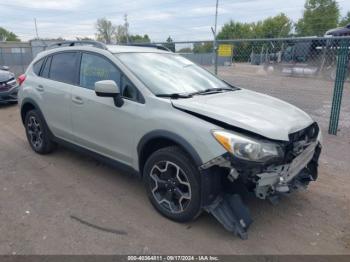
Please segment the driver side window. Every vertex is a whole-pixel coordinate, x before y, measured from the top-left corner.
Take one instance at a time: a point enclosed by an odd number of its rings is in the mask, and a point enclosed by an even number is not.
[[[87,53],[83,53],[81,58],[80,79],[80,86],[93,90],[95,89],[95,82],[103,80],[114,80],[118,85],[120,82],[121,73],[112,63],[100,56]]]
[[[138,90],[129,79],[125,76],[109,61],[101,56],[88,53],[83,53],[81,58],[80,77],[80,86],[91,90],[95,90],[95,82],[103,80],[114,80],[120,88],[122,97],[137,102],[144,103],[144,100],[141,94]]]

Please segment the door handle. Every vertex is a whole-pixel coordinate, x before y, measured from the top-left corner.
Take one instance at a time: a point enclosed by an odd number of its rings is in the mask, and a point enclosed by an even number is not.
[[[36,88],[39,92],[43,92],[44,91],[44,87],[42,85],[38,85]]]
[[[84,103],[82,98],[78,96],[74,96],[72,99],[73,102],[77,104],[83,104]]]

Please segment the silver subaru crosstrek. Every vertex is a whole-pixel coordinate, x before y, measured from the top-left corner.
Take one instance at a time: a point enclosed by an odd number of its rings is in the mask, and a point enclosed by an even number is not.
[[[242,200],[245,195],[252,194],[259,198],[274,201],[280,196],[305,187],[317,178],[318,159],[321,151],[321,133],[317,124],[303,111],[287,103],[272,97],[240,88],[223,81],[180,55],[152,46],[147,47],[127,46],[108,46],[95,42],[70,42],[65,45],[57,46],[39,54],[20,78],[19,102],[21,115],[29,143],[33,150],[40,154],[50,153],[58,144],[63,144],[93,155],[100,159],[126,168],[143,178],[150,201],[161,214],[175,221],[184,222],[195,218],[204,210],[212,214],[228,230],[243,238],[247,238],[247,229],[252,221],[247,207]]]

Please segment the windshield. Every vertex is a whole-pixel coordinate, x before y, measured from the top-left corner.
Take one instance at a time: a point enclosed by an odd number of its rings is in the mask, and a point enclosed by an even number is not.
[[[183,57],[179,55],[168,53],[121,53],[116,55],[121,60],[155,95],[178,94],[184,94],[200,92],[210,89],[223,88],[231,88],[226,83],[220,80],[210,73]]]

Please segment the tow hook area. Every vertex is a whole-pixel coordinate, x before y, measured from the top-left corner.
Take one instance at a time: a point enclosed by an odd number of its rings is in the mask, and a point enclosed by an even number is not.
[[[233,233],[241,238],[241,239],[246,240],[248,237],[247,230],[253,221],[250,214],[249,210],[243,202],[241,198],[238,194],[231,195],[227,194],[222,196],[218,196],[215,201],[204,209],[208,212],[212,214],[225,228],[227,230]]]

